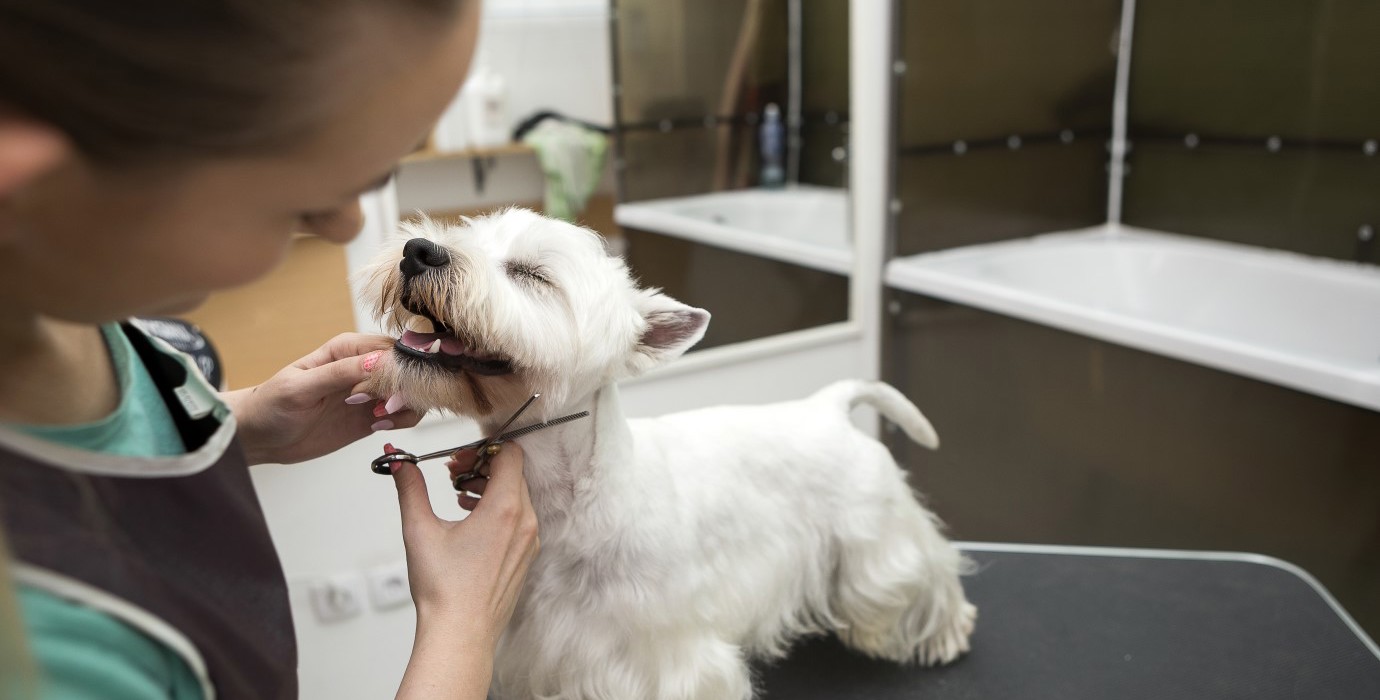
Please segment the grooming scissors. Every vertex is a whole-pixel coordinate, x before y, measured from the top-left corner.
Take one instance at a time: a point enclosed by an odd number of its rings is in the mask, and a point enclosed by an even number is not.
[[[483,476],[480,472],[481,468],[487,465],[490,458],[499,453],[504,442],[550,427],[586,417],[590,414],[587,410],[531,425],[508,432],[504,432],[542,394],[538,393],[528,398],[492,436],[457,447],[425,454],[418,456],[389,446],[389,452],[371,461],[371,471],[383,475],[392,474],[388,463],[402,461],[415,464],[422,461],[451,456],[462,450],[475,449],[478,455],[475,465],[470,471],[456,476],[452,483],[457,491],[461,489],[459,484],[464,481]]]

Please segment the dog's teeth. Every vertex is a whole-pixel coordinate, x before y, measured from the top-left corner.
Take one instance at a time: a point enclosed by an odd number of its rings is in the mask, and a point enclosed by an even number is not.
[[[429,334],[435,332],[433,323],[428,319],[422,316],[414,316],[407,321],[405,326],[407,329],[420,334]]]
[[[442,339],[437,339],[427,348],[426,352],[434,354],[439,352],[442,344]]]

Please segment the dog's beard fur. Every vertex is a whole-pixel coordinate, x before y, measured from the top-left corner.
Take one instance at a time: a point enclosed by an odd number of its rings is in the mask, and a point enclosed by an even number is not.
[[[509,362],[512,373],[496,375],[442,369],[397,350],[371,374],[369,392],[382,397],[402,392],[417,410],[446,410],[480,420],[506,415],[534,392],[544,394],[533,415],[549,419],[573,398],[677,356],[700,338],[709,315],[651,290],[638,289],[621,259],[608,255],[598,234],[517,208],[467,222],[465,227],[444,226],[426,219],[405,224],[363,275],[364,298],[386,329],[399,336],[417,317],[408,306],[444,323],[464,346]],[[451,264],[408,279],[398,268],[404,243],[413,238],[426,238],[446,247]],[[552,352],[552,348],[579,349],[575,352]],[[610,365],[608,357],[626,358]],[[625,303],[602,304],[601,299]]]
[[[779,656],[800,635],[830,630],[862,653],[902,662],[945,663],[966,650],[975,614],[958,581],[966,561],[943,537],[937,520],[917,502],[886,448],[851,426],[847,414],[854,403],[871,403],[921,444],[938,445],[932,428],[913,405],[889,386],[843,381],[804,401],[762,407],[722,407],[629,423],[619,410],[615,383],[676,358],[702,337],[709,315],[634,283],[621,261],[606,254],[595,234],[521,210],[511,210],[452,228],[425,221],[407,226],[370,271],[364,286],[384,324],[400,334],[419,310],[448,327],[455,344],[512,372],[451,371],[399,349],[373,372],[373,395],[404,394],[413,408],[452,410],[492,427],[532,393],[542,392],[541,418],[586,408],[594,417],[524,437],[529,490],[540,521],[543,544],[496,659],[493,691],[501,698],[744,700],[753,694],[747,658]],[[445,246],[451,264],[405,281],[397,266],[405,242],[418,236]]]
[[[443,409],[480,419],[494,412],[496,406],[510,405],[524,396],[528,385],[550,386],[556,370],[533,362],[524,362],[491,345],[501,334],[484,314],[466,313],[469,308],[483,309],[485,302],[484,292],[460,266],[430,271],[421,277],[405,280],[396,263],[397,254],[388,254],[391,261],[374,266],[367,289],[379,291],[372,303],[376,315],[397,338],[426,316],[442,321],[465,347],[475,349],[480,355],[497,357],[511,363],[512,373],[499,375],[483,375],[465,371],[454,371],[416,360],[414,356],[394,347],[392,362],[384,363],[374,372],[374,393],[383,397],[403,392],[411,406],[420,410]],[[425,316],[411,312],[408,307],[425,310]],[[421,327],[429,325],[436,331],[440,331],[429,318]]]

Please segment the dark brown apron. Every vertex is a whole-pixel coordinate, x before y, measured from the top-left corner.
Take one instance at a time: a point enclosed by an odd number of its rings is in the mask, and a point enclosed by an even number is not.
[[[70,470],[0,447],[0,517],[18,565],[77,580],[147,612],[181,633],[199,652],[218,698],[297,698],[297,658],[286,583],[239,444],[233,439],[210,467],[186,476],[101,476]],[[222,430],[233,430],[211,415],[194,418],[177,395],[200,377],[189,377],[185,365],[157,348],[140,331],[126,324],[124,329],[159,388],[190,453],[198,450]]]

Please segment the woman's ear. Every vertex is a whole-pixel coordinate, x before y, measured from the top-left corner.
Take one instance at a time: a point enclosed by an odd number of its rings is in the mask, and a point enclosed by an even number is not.
[[[69,142],[59,130],[41,122],[0,112],[0,204],[10,198],[19,189],[56,167],[65,160],[71,150]]]

